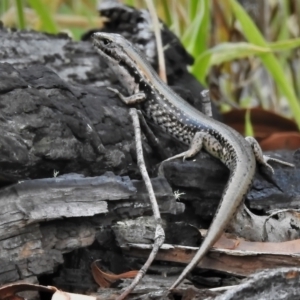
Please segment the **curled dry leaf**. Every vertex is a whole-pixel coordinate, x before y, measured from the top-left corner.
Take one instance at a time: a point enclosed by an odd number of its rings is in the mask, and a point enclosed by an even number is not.
[[[286,149],[295,150],[299,148],[300,148],[300,133],[298,132],[280,132],[278,133],[274,133],[268,137],[262,140],[260,143],[261,146],[264,151],[270,151],[276,149]]]
[[[261,146],[264,151],[271,150],[284,149],[295,150],[300,147],[300,133],[295,122],[277,114],[260,108],[250,109],[250,116],[251,122],[254,132],[255,138],[259,141]],[[245,132],[245,121],[246,109],[234,109],[229,112],[224,114],[224,122],[242,134]]]
[[[138,271],[136,270],[131,271],[120,274],[107,273],[102,271],[97,265],[98,260],[93,262],[91,266],[92,272],[93,277],[97,284],[102,288],[106,288],[110,287],[113,283],[120,279],[130,278],[134,278],[137,275]]]
[[[52,300],[96,300],[97,298],[98,297],[92,296],[91,296],[80,294],[69,293],[57,290],[54,294],[52,298]]]
[[[300,248],[300,239],[293,240],[284,242],[257,242],[247,241],[242,239],[238,239],[231,237],[227,234],[223,234],[219,240],[214,244],[214,249],[225,250],[227,249],[230,250],[245,252],[245,255],[249,253],[253,253],[253,255],[265,254],[280,255],[298,255]]]
[[[0,299],[3,300],[24,300],[24,298],[18,295],[16,293],[30,291],[47,292],[53,294],[52,298],[50,299],[55,300],[96,300],[97,298],[93,296],[89,296],[80,294],[67,293],[67,292],[60,291],[56,288],[52,286],[45,286],[33,284],[25,283],[15,283],[11,284],[0,287]]]
[[[17,295],[16,294],[20,292],[31,291],[48,292],[53,294],[58,290],[54,287],[50,286],[45,286],[33,284],[25,283],[12,283],[14,284],[10,284],[0,287],[0,299],[3,300],[11,300],[22,299],[24,298]]]

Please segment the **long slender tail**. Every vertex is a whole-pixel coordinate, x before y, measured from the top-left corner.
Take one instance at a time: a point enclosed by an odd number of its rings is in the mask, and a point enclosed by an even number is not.
[[[209,250],[215,243],[219,238],[232,217],[238,208],[248,190],[251,185],[252,179],[254,175],[255,170],[255,166],[247,166],[241,165],[236,167],[234,171],[233,171],[225,188],[222,199],[219,205],[217,212],[207,233],[207,235],[196,254],[178,278],[170,288],[171,291],[182,282],[187,275],[203,258]]]

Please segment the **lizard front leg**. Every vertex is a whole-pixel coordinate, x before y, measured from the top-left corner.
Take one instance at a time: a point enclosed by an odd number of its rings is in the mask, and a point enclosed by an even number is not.
[[[131,105],[140,103],[145,101],[146,100],[146,96],[145,93],[141,92],[139,92],[129,96],[124,96],[119,90],[109,87],[106,88],[111,91],[117,95],[122,101],[124,103],[127,105]]]
[[[141,111],[137,110],[141,126],[146,137],[149,142],[152,146],[159,154],[162,158],[165,158],[164,150],[160,144],[157,138],[154,134],[153,132],[147,124],[147,123]],[[119,90],[109,87],[106,88],[111,91],[117,95],[120,99],[121,101],[127,105],[132,105],[137,104],[143,102],[147,100],[146,97],[145,93],[141,92],[136,93],[130,96],[124,96]]]

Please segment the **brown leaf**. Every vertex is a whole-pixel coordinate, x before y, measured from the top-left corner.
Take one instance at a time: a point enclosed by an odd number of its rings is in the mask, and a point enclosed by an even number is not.
[[[102,288],[107,288],[111,286],[111,284],[120,279],[129,278],[133,278],[137,275],[138,271],[135,270],[127,272],[120,274],[106,273],[101,270],[97,265],[98,260],[93,262],[91,266],[92,272],[93,277],[97,284]]]
[[[242,239],[238,239],[238,244],[236,238],[231,237],[227,234],[223,234],[219,240],[215,243],[214,248],[217,249],[229,249],[237,251],[244,251],[251,252],[254,254],[266,254],[270,253],[273,255],[295,255],[299,253],[300,247],[300,239],[282,242],[255,242],[247,241]]]
[[[299,252],[300,254],[300,239],[282,242],[254,242],[248,241],[231,236],[227,234],[223,234],[219,240],[214,245],[213,250],[208,253],[198,265],[200,267],[204,269],[216,270],[241,276],[247,276],[261,270],[272,268],[289,267],[295,265],[299,265],[300,261]],[[187,264],[191,261],[198,249],[197,247],[192,247],[164,244],[157,254],[156,259],[162,261],[167,261]],[[130,255],[137,257],[148,257],[150,250],[139,247],[134,249],[133,245],[130,249]],[[125,253],[129,253],[128,250],[124,250]]]
[[[53,294],[54,292],[58,290],[54,287],[37,285],[36,284],[22,283],[12,283],[14,284],[10,284],[0,287],[0,299],[3,300],[17,300],[24,299],[16,294],[19,292],[28,291],[38,291],[49,292]]]
[[[94,300],[101,299],[94,296],[91,296],[80,294],[69,293],[57,290],[54,294],[52,298],[52,300]]]
[[[101,298],[97,298],[93,296],[89,296],[80,294],[67,293],[67,292],[60,291],[56,288],[52,286],[46,286],[34,284],[24,283],[12,283],[14,284],[10,284],[0,287],[0,299],[3,300],[24,300],[24,298],[16,294],[20,292],[31,291],[37,291],[48,292],[52,294],[53,294],[51,299],[56,300],[90,300],[103,299]]]
[[[280,133],[275,133],[264,139],[259,143],[264,151],[270,151],[276,149],[284,149],[295,150],[299,148],[300,148],[300,133],[298,132],[278,132]]]
[[[299,131],[296,123],[289,119],[270,111],[265,110],[260,108],[250,108],[251,123],[255,131],[255,135],[263,138],[275,132],[281,132],[292,131],[296,132]],[[224,119],[224,123],[232,127],[242,134],[244,133],[245,117],[246,109],[234,109],[229,112],[224,114],[223,115]]]

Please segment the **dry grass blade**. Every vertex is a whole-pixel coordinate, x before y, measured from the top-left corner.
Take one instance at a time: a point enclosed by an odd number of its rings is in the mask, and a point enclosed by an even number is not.
[[[155,36],[157,48],[158,57],[159,73],[160,78],[165,82],[167,82],[166,71],[164,55],[164,53],[161,36],[160,29],[160,23],[158,19],[154,5],[152,0],[146,0],[147,5],[152,19],[153,28]]]

